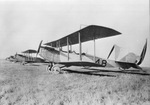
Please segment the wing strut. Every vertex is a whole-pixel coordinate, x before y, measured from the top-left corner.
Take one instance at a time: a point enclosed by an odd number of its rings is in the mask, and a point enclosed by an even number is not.
[[[108,60],[110,56],[115,47],[115,46],[114,44],[107,58]],[[116,60],[116,59],[115,58],[115,60]]]
[[[95,38],[93,38],[94,44],[94,63],[96,60],[96,49],[95,42]]]
[[[60,44],[60,40],[58,41],[59,45],[59,52],[61,48]]]
[[[78,32],[79,45],[79,58],[81,62],[82,60],[82,56],[81,55],[82,51],[81,38],[80,32]]]
[[[72,45],[70,45],[70,50],[72,53]]]
[[[67,36],[67,48],[68,58],[68,62],[69,60],[69,41]]]

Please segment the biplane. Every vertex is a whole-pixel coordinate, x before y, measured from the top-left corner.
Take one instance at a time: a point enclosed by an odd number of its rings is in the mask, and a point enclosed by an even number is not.
[[[13,56],[9,57],[8,60],[12,62],[18,62],[23,64],[24,66],[24,64],[33,63],[45,63],[47,62],[43,59],[39,57],[35,56],[32,55],[37,53],[37,51],[32,49],[28,49],[28,50],[22,52],[22,54],[17,54],[17,53]]]
[[[15,56],[12,55],[10,56],[5,59],[11,62],[15,62]]]
[[[47,68],[51,71],[59,72],[61,71],[63,67],[77,66],[90,67],[117,67],[122,70],[131,68],[132,67],[138,69],[142,69],[139,65],[141,64],[144,58],[146,52],[147,44],[147,39],[140,56],[136,56],[135,54],[131,53],[130,53],[123,57],[124,58],[119,61],[111,60],[109,58],[112,53],[115,49],[115,46],[112,48],[107,58],[106,59],[98,57],[96,55],[95,50],[96,52],[95,40],[97,39],[115,36],[117,35],[121,35],[121,33],[113,29],[106,27],[94,25],[90,25],[73,33],[54,41],[46,43],[43,45],[42,46],[42,41],[40,42],[37,53],[49,62],[49,64]],[[82,43],[85,42],[90,41],[93,40],[94,44],[93,46],[94,54],[92,55],[86,53],[82,53]],[[72,45],[74,45],[75,44],[79,44],[79,53],[77,53],[74,51],[72,51]],[[67,46],[67,51],[63,51],[62,48],[62,47]]]

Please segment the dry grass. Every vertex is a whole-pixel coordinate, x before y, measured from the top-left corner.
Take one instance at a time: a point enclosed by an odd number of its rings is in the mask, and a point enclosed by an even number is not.
[[[150,105],[150,76],[146,76],[129,74],[122,74],[115,76],[117,77],[99,76],[72,73],[58,74],[57,75],[48,73],[49,72],[45,70],[45,66],[24,66],[19,64],[15,64],[5,61],[0,61],[0,105]]]

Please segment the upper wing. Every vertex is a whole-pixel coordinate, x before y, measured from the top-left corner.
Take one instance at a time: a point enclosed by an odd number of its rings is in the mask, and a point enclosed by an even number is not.
[[[37,51],[32,49],[28,49],[30,50],[23,51],[22,53],[37,53]]]
[[[91,26],[88,26],[82,29],[71,34],[59,39],[58,40],[47,43],[44,44],[47,45],[54,47],[60,47],[67,46],[67,37],[69,41],[69,45],[71,45],[79,43],[79,39],[78,36],[80,32],[81,42],[84,42],[89,41],[95,39],[108,37],[117,35],[121,34],[121,33],[113,29],[105,27],[93,25],[89,25]]]

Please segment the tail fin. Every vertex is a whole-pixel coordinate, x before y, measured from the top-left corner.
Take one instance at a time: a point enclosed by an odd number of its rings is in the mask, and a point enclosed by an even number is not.
[[[146,52],[147,48],[147,40],[146,38],[146,42],[143,48],[142,53],[141,53],[139,62],[136,64],[139,65],[143,62]]]

